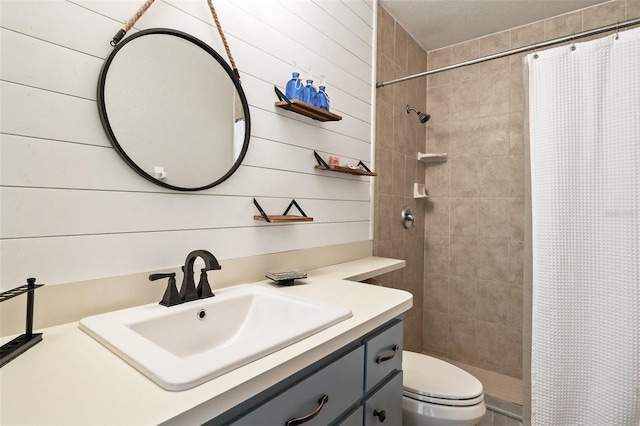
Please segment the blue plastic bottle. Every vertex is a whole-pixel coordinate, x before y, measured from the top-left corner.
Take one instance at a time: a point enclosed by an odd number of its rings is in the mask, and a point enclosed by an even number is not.
[[[313,80],[309,79],[305,81],[307,82],[307,83],[303,90],[303,98],[302,100],[307,103],[315,106],[316,102],[317,93],[315,88],[312,86]]]
[[[292,72],[292,79],[287,82],[286,87],[285,94],[288,99],[294,99],[303,100],[303,84],[299,77],[299,72]]]
[[[316,104],[315,105],[319,108],[324,109],[328,111],[330,107],[329,104],[329,98],[325,91],[325,86],[319,86],[319,90],[317,94],[316,100]]]

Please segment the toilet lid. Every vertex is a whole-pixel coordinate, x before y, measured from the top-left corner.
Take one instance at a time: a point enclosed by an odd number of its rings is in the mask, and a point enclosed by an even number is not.
[[[412,398],[447,405],[473,405],[483,401],[483,387],[480,381],[467,372],[451,364],[433,357],[403,350],[403,386],[405,395]]]

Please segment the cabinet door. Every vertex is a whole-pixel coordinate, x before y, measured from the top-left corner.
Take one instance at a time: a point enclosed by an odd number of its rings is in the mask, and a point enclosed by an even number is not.
[[[309,418],[304,422],[304,426],[313,426],[328,425],[355,403],[362,396],[363,376],[364,349],[362,346],[330,364],[234,422],[233,426],[254,426],[258,425],[285,426],[289,420]]]
[[[402,373],[400,370],[389,382],[377,391],[364,402],[365,412],[365,426],[383,425],[398,426],[402,424]]]
[[[396,370],[402,370],[403,326],[403,321],[399,322],[377,335],[366,341],[366,372],[365,391],[368,392],[382,380]]]

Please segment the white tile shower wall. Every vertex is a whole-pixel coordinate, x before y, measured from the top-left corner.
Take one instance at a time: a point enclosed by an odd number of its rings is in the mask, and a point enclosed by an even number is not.
[[[27,276],[37,276],[40,281],[55,284],[176,267],[191,249],[202,248],[212,251],[220,260],[361,241],[370,239],[370,178],[334,174],[315,170],[312,151],[339,156],[344,163],[359,160],[371,165],[371,134],[374,4],[370,1],[313,2],[307,1],[216,0],[215,5],[242,78],[252,117],[252,138],[245,162],[229,180],[217,187],[197,193],[180,193],[166,190],[142,179],[121,160],[104,134],[97,112],[96,88],[99,71],[112,49],[108,42],[143,1],[93,1],[77,0],[17,1],[0,1],[1,64],[0,69],[1,112],[0,129],[1,264],[0,289],[5,290],[22,283]],[[274,108],[273,84],[283,88],[295,63],[325,75],[333,111],[345,117],[338,123],[322,123]],[[205,0],[157,0],[130,32],[155,27],[175,28],[198,37],[226,56]],[[289,225],[267,225],[253,220],[255,195],[267,211],[281,213],[293,197],[315,222]]]

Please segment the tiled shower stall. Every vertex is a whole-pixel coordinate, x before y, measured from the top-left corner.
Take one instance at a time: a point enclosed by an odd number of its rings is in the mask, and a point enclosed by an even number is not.
[[[427,353],[524,380],[527,389],[531,330],[531,279],[524,266],[530,262],[525,243],[528,219],[525,213],[525,100],[522,59],[526,54],[518,54],[377,89],[376,158],[374,254],[408,260],[406,269],[378,278],[382,284],[408,290],[414,294],[414,307],[407,315],[405,335],[407,349]],[[640,16],[640,0],[616,0],[426,53],[382,6],[378,9],[377,81],[385,81],[572,34]],[[403,230],[399,214],[404,205],[410,205],[417,216],[416,228]],[[429,164],[417,163],[417,152],[448,153],[449,161]],[[405,110],[407,103],[432,115],[427,125],[420,125],[415,114],[408,115]],[[427,199],[412,199],[413,182],[424,183],[431,197]]]

